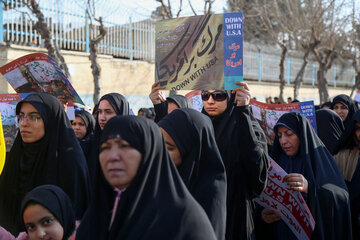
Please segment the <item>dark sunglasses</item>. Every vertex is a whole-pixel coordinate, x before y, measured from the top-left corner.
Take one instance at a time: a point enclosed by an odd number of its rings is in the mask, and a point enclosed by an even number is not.
[[[207,91],[202,91],[201,96],[202,100],[205,101],[209,100],[210,96],[212,96],[213,100],[216,101],[222,101],[226,100],[228,96],[226,92],[222,91],[215,91],[211,93]]]

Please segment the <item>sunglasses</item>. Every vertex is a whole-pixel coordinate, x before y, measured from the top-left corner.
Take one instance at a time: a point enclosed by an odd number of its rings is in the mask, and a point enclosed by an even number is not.
[[[205,101],[209,100],[210,96],[212,96],[213,100],[216,101],[222,101],[226,100],[228,96],[226,92],[222,91],[215,91],[211,93],[207,91],[202,91],[201,96],[202,100]]]

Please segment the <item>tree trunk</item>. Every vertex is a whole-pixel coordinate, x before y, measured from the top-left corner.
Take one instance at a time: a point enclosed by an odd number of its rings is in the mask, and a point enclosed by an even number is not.
[[[321,104],[329,100],[328,88],[327,84],[327,80],[325,76],[326,72],[327,72],[325,64],[319,64],[319,69],[317,72],[318,87],[319,91],[320,103]]]
[[[283,95],[285,86],[284,71],[284,64],[287,51],[287,47],[283,44],[280,45],[282,50],[281,54],[280,65],[279,63],[280,71],[279,77],[280,83],[280,93],[279,98],[282,103],[284,103],[284,97]]]
[[[28,7],[37,18],[38,20],[34,26],[43,39],[44,41],[45,48],[47,49],[48,53],[49,56],[54,59],[54,60],[60,67],[64,72],[66,76],[70,79],[70,74],[67,66],[64,59],[55,43],[54,42],[52,38],[52,35],[46,23],[45,18],[38,3],[37,4],[36,0],[31,0],[29,5],[28,6]]]
[[[98,36],[97,35],[95,39],[90,40],[90,45],[89,43],[90,51],[89,60],[91,61],[92,75],[93,73],[94,88],[93,101],[95,106],[97,104],[99,100],[100,90],[100,78],[101,68],[97,61],[97,46],[101,40],[105,37],[106,33],[102,20],[101,16],[99,19],[94,19],[96,20],[100,23],[99,30],[100,32]]]
[[[100,90],[100,78],[101,68],[97,61],[97,45],[94,40],[91,40],[89,45],[90,49],[90,52],[89,59],[91,62],[91,66],[94,84],[94,89],[93,100],[95,106],[97,104],[99,100]]]
[[[355,89],[360,89],[360,72],[357,72],[356,75],[355,79],[355,83],[353,87],[352,86],[352,90],[350,95],[351,99],[355,91]]]
[[[295,79],[294,88],[294,100],[297,99],[298,99],[299,91],[300,88],[303,81],[304,72],[308,62],[307,60],[308,56],[309,55],[311,50],[309,49],[307,49],[303,57],[303,63]]]

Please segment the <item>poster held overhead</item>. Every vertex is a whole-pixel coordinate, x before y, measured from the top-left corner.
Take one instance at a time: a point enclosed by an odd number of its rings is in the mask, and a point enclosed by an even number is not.
[[[242,33],[243,19],[242,13],[227,13],[225,14],[216,14],[173,19],[161,21],[156,24],[156,44],[155,77],[156,81],[160,81],[160,86],[166,86],[167,90],[217,90],[225,89],[230,91],[236,87],[234,81],[243,81],[243,37]]]
[[[33,53],[19,58],[1,67],[0,68],[0,72],[14,89],[18,93],[46,92],[58,98],[59,101],[63,103],[70,102],[84,104],[80,97],[72,86],[69,80],[63,73],[59,67],[53,59],[45,54],[41,53]]]

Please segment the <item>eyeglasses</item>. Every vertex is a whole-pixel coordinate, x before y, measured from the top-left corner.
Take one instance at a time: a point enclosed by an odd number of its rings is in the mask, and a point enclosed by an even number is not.
[[[201,96],[202,100],[205,101],[209,100],[210,96],[212,96],[213,100],[216,101],[222,101],[226,100],[228,96],[226,92],[222,91],[215,91],[211,93],[207,91],[202,91]]]
[[[17,121],[15,121],[17,125],[21,123],[26,119],[29,123],[37,123],[39,118],[40,120],[41,118],[41,117],[37,115],[32,114],[30,115],[16,115],[15,120]]]

